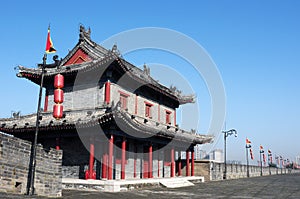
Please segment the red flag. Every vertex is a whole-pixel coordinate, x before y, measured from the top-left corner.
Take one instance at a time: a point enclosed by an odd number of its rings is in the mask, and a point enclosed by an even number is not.
[[[247,137],[246,140],[246,144],[251,144],[251,142]]]
[[[260,152],[263,153],[264,153],[263,147],[264,146],[260,145]]]
[[[252,160],[254,159],[253,152],[251,148],[250,149],[250,156]]]
[[[48,32],[46,44],[46,48],[45,52],[48,53],[55,53],[56,51],[53,45],[50,35],[50,27],[48,27]]]

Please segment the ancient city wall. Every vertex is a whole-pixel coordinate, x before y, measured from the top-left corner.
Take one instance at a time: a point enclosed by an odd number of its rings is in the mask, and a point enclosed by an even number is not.
[[[207,161],[197,161],[196,159],[195,164],[195,175],[198,176],[204,176],[205,180],[205,181],[209,181],[222,180],[223,178],[225,167],[224,163],[218,163]],[[236,164],[228,164],[226,165],[227,169],[227,173],[226,177],[227,179],[231,179],[246,178],[247,176],[247,167],[246,165]],[[299,172],[299,170],[291,170],[284,168],[264,167],[264,165],[262,168],[262,172],[263,176],[270,175],[283,174],[287,174],[293,172]],[[253,177],[260,176],[261,174],[261,170],[260,166],[249,165],[249,177]]]
[[[0,133],[0,192],[8,192],[20,194],[25,194],[27,189],[27,185],[28,173],[31,150],[31,143],[11,136]],[[58,197],[62,195],[62,173],[61,169],[62,159],[62,151],[58,151],[50,148],[50,151],[45,151],[40,144],[37,148],[36,164],[35,183],[35,194],[43,196],[54,197]]]

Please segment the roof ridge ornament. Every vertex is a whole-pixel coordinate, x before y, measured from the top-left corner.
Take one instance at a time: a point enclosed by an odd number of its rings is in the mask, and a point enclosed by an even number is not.
[[[90,39],[91,31],[90,27],[86,30],[84,26],[81,24],[79,30],[80,32],[79,37],[80,42],[81,41],[85,40],[83,39],[86,38],[90,40],[91,38]]]
[[[118,49],[117,44],[114,44],[111,51],[118,56],[122,55],[121,54],[119,50]]]
[[[150,68],[145,64],[147,63],[144,63],[143,68],[143,72],[148,76],[150,76]]]

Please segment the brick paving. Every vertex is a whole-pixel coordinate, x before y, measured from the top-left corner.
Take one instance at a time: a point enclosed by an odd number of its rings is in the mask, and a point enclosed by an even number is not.
[[[135,199],[142,198],[153,199],[164,198],[168,199],[179,198],[185,199],[192,198],[239,198],[237,199],[245,198],[249,199],[266,198],[274,198],[283,199],[281,198],[294,199],[300,199],[300,174],[289,174],[285,175],[280,175],[257,177],[244,179],[220,181],[201,183],[191,187],[186,187],[173,189],[169,189],[161,187],[139,189],[115,193],[101,192],[93,192],[75,191],[65,190],[63,193],[63,199],[84,198],[84,199],[103,198]],[[24,196],[9,195],[0,193],[0,198],[24,198]],[[43,198],[41,197],[32,197],[35,198]]]

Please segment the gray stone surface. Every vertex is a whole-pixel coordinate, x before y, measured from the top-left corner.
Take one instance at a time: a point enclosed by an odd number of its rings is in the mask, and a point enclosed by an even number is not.
[[[104,198],[108,199],[113,198],[121,198],[125,199],[128,198],[132,199],[145,198],[151,199],[164,198],[170,199],[177,198],[182,198],[186,199],[191,198],[204,198],[208,199],[223,198],[250,198],[248,199],[257,198],[274,198],[283,199],[281,198],[298,199],[300,196],[300,174],[289,174],[285,175],[278,175],[258,177],[238,179],[239,180],[231,180],[219,181],[195,184],[195,186],[174,189],[170,189],[159,187],[145,187],[142,189],[134,189],[130,191],[123,191],[115,193],[111,193],[98,191],[89,192],[83,191],[77,191],[67,190],[63,191],[63,199],[83,198],[87,199],[98,198]],[[13,195],[5,193],[0,193],[0,198],[27,198],[20,195]],[[43,198],[41,197],[32,197],[35,198]]]

